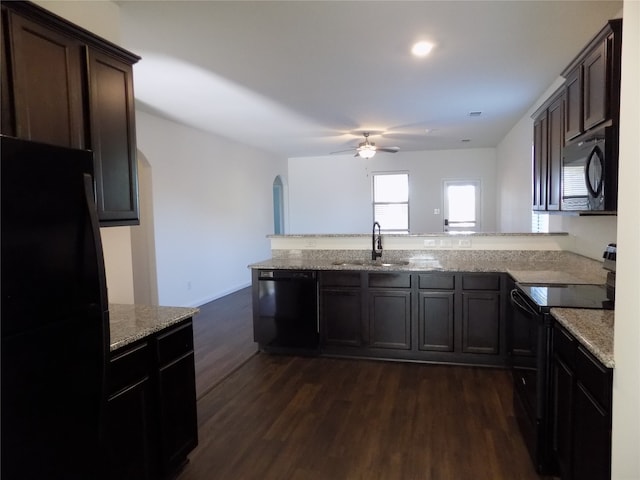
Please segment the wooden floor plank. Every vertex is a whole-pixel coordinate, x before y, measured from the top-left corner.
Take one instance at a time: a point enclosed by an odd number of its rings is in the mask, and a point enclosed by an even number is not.
[[[247,288],[201,307],[201,312],[194,320],[194,336],[198,401],[199,445],[190,455],[190,461],[179,476],[179,480],[234,480],[238,479],[275,480],[541,480],[534,470],[515,421],[511,404],[512,386],[508,370],[347,359],[259,355],[252,337],[251,291]]]

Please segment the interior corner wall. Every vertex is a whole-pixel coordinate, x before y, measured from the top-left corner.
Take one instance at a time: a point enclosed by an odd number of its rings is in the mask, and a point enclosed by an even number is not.
[[[275,176],[286,174],[286,160],[275,155],[138,110],[136,116],[138,147],[151,165],[153,187],[154,229],[158,283],[158,296],[160,305],[198,306],[249,285],[252,280],[247,265],[271,257],[270,244],[267,235],[273,233],[273,212],[272,189]]]
[[[371,159],[364,159],[350,155],[290,158],[288,163],[289,181],[289,217],[291,234],[370,233],[373,215],[372,209],[371,174],[378,172],[408,172],[410,195],[410,233],[431,233],[443,231],[443,180],[479,179],[481,183],[481,227],[484,232],[496,232],[496,152],[493,148],[433,151],[401,152],[394,154],[379,154]]]

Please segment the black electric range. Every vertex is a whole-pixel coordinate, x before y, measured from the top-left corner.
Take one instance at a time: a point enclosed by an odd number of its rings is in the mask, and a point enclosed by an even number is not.
[[[515,285],[524,295],[528,303],[533,307],[538,309],[540,313],[546,313],[550,308],[559,307],[571,308],[604,309],[610,310],[614,308],[614,304],[607,296],[606,285],[580,284],[521,284],[519,283]]]
[[[510,355],[514,385],[513,396],[514,413],[536,469],[541,474],[550,475],[556,473],[551,449],[552,437],[551,410],[551,366],[552,320],[550,309],[556,307],[594,309],[613,309],[613,303],[608,299],[605,285],[581,284],[533,284],[517,283],[510,294],[512,309],[509,325]]]

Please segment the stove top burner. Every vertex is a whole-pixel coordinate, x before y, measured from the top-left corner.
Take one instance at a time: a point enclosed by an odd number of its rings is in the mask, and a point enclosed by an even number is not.
[[[608,299],[605,285],[569,284],[518,284],[519,289],[533,302],[540,307],[547,308],[559,307],[572,308],[605,309],[609,310],[614,308],[613,302]]]

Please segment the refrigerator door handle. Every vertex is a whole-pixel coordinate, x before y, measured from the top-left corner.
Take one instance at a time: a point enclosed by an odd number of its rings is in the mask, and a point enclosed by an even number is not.
[[[108,304],[106,278],[101,237],[99,228],[99,224],[93,191],[93,179],[90,174],[84,173],[85,206],[86,206],[91,229],[92,239],[95,247],[97,266],[98,264],[98,278],[101,295],[101,308],[102,312],[108,311]]]

